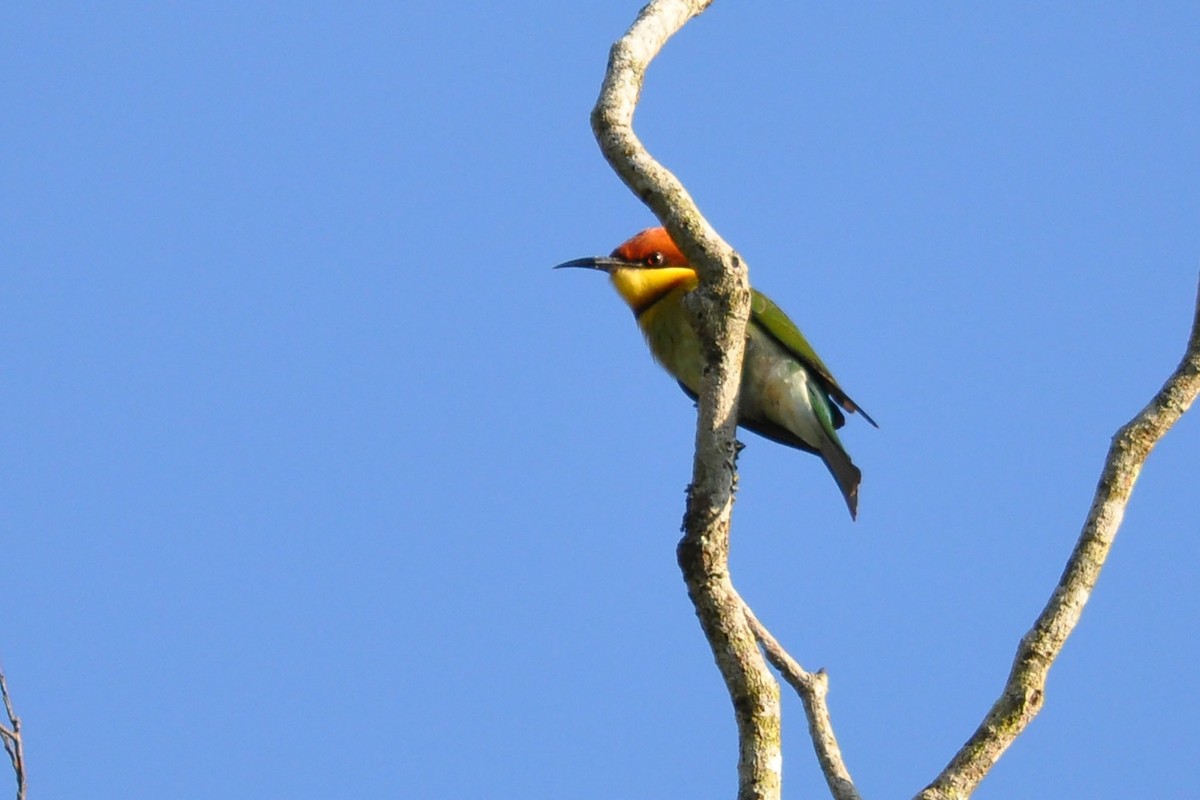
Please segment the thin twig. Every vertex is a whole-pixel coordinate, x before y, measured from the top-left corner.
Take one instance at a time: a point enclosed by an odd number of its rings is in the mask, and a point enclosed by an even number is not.
[[[968,797],[1008,747],[1042,708],[1047,672],[1079,620],[1115,538],[1140,470],[1153,447],[1187,410],[1200,392],[1200,293],[1198,289],[1195,315],[1186,351],[1177,368],[1147,406],[1114,435],[1087,519],[1062,575],[1044,610],[1021,640],[1006,685],[982,723],[938,777],[918,795],[919,800],[948,800]]]
[[[794,660],[756,616],[747,604],[744,609],[746,618],[763,648],[769,661],[801,698],[809,725],[809,730],[820,767],[835,800],[861,800],[841,753],[833,728],[826,700],[828,692],[828,675],[823,669],[811,674]]]
[[[17,787],[16,800],[25,800],[26,794],[26,777],[21,720],[16,714],[12,703],[4,673],[0,669],[0,694],[10,726],[0,725],[0,740],[3,740],[4,749],[8,754],[15,773]]]
[[[604,156],[627,186],[650,207],[697,270],[701,285],[686,298],[689,315],[703,345],[707,368],[700,386],[695,455],[681,542],[676,553],[693,605],[732,700],[739,733],[739,800],[772,800],[779,797],[781,769],[779,687],[764,660],[730,580],[728,567],[729,533],[736,474],[734,431],[750,296],[747,272],[740,259],[706,222],[679,180],[651,157],[632,130],[632,119],[649,63],[673,34],[711,4],[711,0],[654,0],[643,9],[627,33],[613,45],[601,93],[592,114],[592,126]]]

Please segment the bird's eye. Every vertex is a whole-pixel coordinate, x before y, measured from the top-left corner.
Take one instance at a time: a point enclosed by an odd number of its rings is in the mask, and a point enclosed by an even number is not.
[[[647,256],[644,260],[647,266],[652,267],[659,267],[663,266],[665,262],[665,258],[662,252],[656,251]]]

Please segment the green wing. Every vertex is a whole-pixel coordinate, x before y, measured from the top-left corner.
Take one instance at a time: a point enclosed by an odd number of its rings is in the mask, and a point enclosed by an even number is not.
[[[878,427],[872,418],[847,396],[835,380],[830,370],[820,358],[798,328],[776,304],[759,291],[752,289],[751,321],[757,324],[812,372],[829,395],[846,411],[859,413],[873,426]]]

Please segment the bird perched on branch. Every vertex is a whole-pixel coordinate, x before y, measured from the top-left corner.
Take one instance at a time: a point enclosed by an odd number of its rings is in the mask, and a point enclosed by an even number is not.
[[[752,288],[752,307],[748,323],[737,424],[767,438],[820,456],[839,486],[853,519],[856,515],[861,472],[852,462],[836,432],[845,422],[844,412],[861,414],[874,427],[878,425],[843,391],[796,325],[766,296]],[[606,272],[619,295],[632,310],[653,355],[693,400],[697,397],[705,364],[699,340],[683,306],[683,297],[698,286],[698,276],[664,228],[645,229],[615,249],[609,257],[585,257],[560,264],[556,268],[589,268]]]

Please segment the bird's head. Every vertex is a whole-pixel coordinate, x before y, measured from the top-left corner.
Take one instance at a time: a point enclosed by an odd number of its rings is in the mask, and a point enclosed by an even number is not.
[[[682,285],[687,291],[694,287],[697,281],[696,273],[663,227],[645,229],[620,245],[607,257],[585,257],[559,264],[555,268],[586,268],[599,270],[608,273],[615,288],[632,310],[637,315],[675,288]]]

